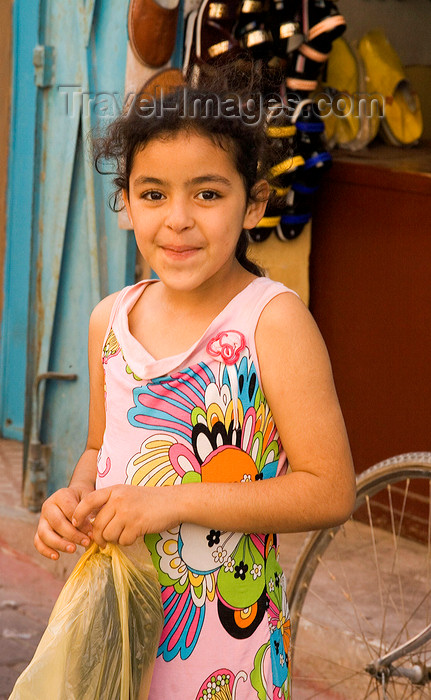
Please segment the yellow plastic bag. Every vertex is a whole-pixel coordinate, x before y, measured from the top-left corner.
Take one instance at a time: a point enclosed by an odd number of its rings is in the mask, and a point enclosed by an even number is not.
[[[157,576],[144,542],[140,539],[131,548],[108,544],[102,551],[94,542],[80,558],[66,583],[52,611],[48,626],[29,665],[16,682],[9,700],[139,700],[147,698],[154,661],[163,624],[163,610]]]

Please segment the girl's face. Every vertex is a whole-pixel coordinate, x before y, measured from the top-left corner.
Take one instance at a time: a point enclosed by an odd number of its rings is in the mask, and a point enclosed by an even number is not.
[[[124,202],[133,225],[139,250],[147,262],[166,286],[177,291],[193,291],[214,283],[224,284],[229,275],[238,271],[238,263],[235,256],[237,242],[243,228],[253,228],[263,215],[267,202],[247,203],[244,183],[228,153],[205,136],[194,133],[181,132],[164,140],[158,138],[151,141],[135,156],[129,180],[129,195],[123,190]]]

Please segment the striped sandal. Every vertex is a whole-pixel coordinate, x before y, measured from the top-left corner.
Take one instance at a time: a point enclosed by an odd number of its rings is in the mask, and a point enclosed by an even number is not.
[[[243,0],[240,6],[238,19],[235,25],[234,32],[235,37],[243,48],[251,52],[253,58],[257,60],[261,59],[266,61],[270,60],[273,50],[273,38],[271,32],[267,26],[265,9],[263,0]]]
[[[183,66],[183,75],[191,79],[192,84],[197,85],[199,76],[199,68],[204,64],[218,64],[231,59],[235,53],[241,51],[240,45],[231,32],[235,21],[235,11],[231,2],[215,2],[211,0],[202,0],[198,10],[192,11],[188,16],[186,21]]]
[[[274,41],[275,53],[281,58],[286,57],[298,49],[304,40],[300,19],[300,0],[271,0],[271,4],[269,12],[269,24]]]
[[[303,32],[306,37],[307,44],[318,51],[324,53],[329,53],[333,41],[344,33],[346,29],[346,21],[339,11],[337,5],[330,0],[303,0],[302,5],[302,20]]]
[[[286,85],[289,90],[304,93],[312,92],[317,88],[318,82],[318,78],[324,65],[328,59],[330,53],[325,53],[318,51],[307,43],[303,43],[295,54],[292,66],[286,79]]]

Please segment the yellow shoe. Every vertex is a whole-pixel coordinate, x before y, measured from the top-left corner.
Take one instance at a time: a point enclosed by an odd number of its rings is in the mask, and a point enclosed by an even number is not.
[[[381,123],[383,137],[392,145],[413,145],[418,141],[423,131],[423,121],[419,98],[406,77],[399,57],[385,35],[381,30],[373,30],[364,35],[359,44],[358,50],[364,62],[367,75],[367,91],[383,97],[384,114]]]
[[[333,43],[327,64],[325,86],[330,91],[331,97],[331,106],[324,120],[327,137],[331,143],[350,150],[358,150],[364,147],[374,139],[378,132],[380,117],[377,109],[371,109],[366,93],[366,80],[365,69],[361,58],[355,46],[349,44],[344,38],[338,38]]]

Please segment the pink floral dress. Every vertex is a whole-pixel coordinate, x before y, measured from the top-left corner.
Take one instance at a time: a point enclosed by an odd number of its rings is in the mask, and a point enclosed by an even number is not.
[[[287,462],[272,415],[262,391],[254,337],[259,316],[267,303],[277,295],[292,291],[266,278],[257,278],[231,300],[192,347],[176,356],[155,360],[129,332],[128,314],[149,281],[125,288],[114,302],[102,356],[106,385],[106,428],[99,456],[96,488],[122,483],[154,487],[193,482],[238,482],[271,478],[286,472]],[[228,700],[290,698],[290,624],[285,591],[285,577],[278,561],[277,534],[226,532],[185,523],[168,531],[145,537],[161,584],[165,621],[150,691],[150,700]]]

